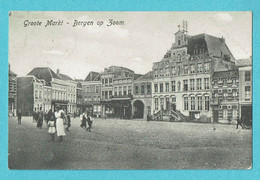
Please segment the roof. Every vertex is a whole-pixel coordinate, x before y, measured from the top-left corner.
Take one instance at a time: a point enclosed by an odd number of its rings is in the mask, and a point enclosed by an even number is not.
[[[74,80],[67,75],[63,74],[58,74],[59,78],[66,81],[68,80],[72,80],[72,81]]]
[[[214,72],[212,78],[214,79],[218,79],[233,78],[238,78],[239,76],[239,74],[238,69],[234,69],[236,70],[222,71]]]
[[[152,80],[152,71],[149,71],[149,72],[144,75],[143,75],[135,80],[138,80],[136,81],[148,80]]]
[[[134,80],[135,80],[143,76],[142,74],[134,74]]]
[[[84,81],[99,81],[100,79],[100,73],[91,71],[87,76]]]
[[[124,67],[120,66],[111,66],[107,68],[106,67],[103,73],[115,73],[123,71],[128,71],[134,73],[134,71]]]
[[[60,79],[56,73],[48,67],[37,67],[35,68],[30,72],[26,75],[32,75],[36,77],[38,79],[44,79],[49,87],[51,84],[52,78]]]
[[[238,67],[248,66],[252,66],[252,58],[251,57],[249,58],[243,59],[239,59],[235,61],[235,65]]]
[[[213,56],[221,57],[225,55],[229,55],[231,61],[235,61],[235,59],[232,54],[225,42],[225,40],[224,38],[220,38],[210,35],[203,33],[205,34],[200,34],[193,36],[191,36],[188,40],[188,54],[193,55],[195,46],[197,46],[207,48],[209,54]]]

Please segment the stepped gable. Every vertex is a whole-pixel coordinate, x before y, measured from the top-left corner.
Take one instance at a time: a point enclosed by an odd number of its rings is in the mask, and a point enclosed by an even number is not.
[[[47,85],[50,86],[51,86],[52,77],[53,78],[60,79],[58,75],[52,70],[48,67],[37,67],[35,68],[30,72],[26,75],[31,75],[36,77],[38,79],[43,79],[45,80]]]

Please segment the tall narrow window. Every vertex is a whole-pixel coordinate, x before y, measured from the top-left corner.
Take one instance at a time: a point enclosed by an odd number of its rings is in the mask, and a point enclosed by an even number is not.
[[[186,74],[184,75],[188,74],[188,65],[184,65],[183,68],[183,74]]]
[[[154,90],[156,94],[158,91],[158,84],[154,84]]]
[[[123,95],[127,95],[127,86],[123,86]]]
[[[251,81],[251,72],[249,71],[245,71],[245,81]]]
[[[169,92],[169,83],[167,83],[169,82],[165,83],[166,92]]]
[[[194,79],[190,79],[190,90],[193,91],[195,90],[195,80]]]
[[[209,78],[205,78],[204,81],[204,86],[205,90],[209,90]]]
[[[188,104],[188,97],[184,97],[184,110],[188,110],[189,105]]]
[[[188,80],[183,80],[183,91],[188,91]]]
[[[197,64],[198,68],[198,73],[202,73],[203,72],[202,65],[203,64],[199,63]]]
[[[204,63],[204,69],[206,73],[209,72],[209,63]]]
[[[151,85],[149,83],[147,86],[147,94],[150,95],[151,93]]]
[[[195,110],[195,97],[191,97],[191,110]]]
[[[158,106],[158,98],[155,98],[155,102],[154,100],[155,104],[155,110],[157,111],[159,109]]]
[[[141,94],[143,95],[145,91],[145,86],[143,85],[141,85]]]
[[[114,87],[114,95],[117,96],[117,87]]]
[[[251,97],[251,87],[249,86],[245,86],[245,99],[250,99]]]
[[[209,96],[205,96],[205,111],[209,111]]]
[[[163,92],[163,83],[160,83],[160,92]]]
[[[201,86],[201,79],[197,79],[197,90],[201,90],[202,89]]]
[[[195,67],[193,63],[191,66],[190,64],[190,73],[193,74],[195,73]]]
[[[176,91],[175,87],[176,89],[175,81],[171,81],[172,87],[172,92],[175,92]]]
[[[198,110],[202,110],[202,96],[197,97],[198,99]]]
[[[138,95],[139,93],[139,86],[137,84],[135,87],[135,94]]]

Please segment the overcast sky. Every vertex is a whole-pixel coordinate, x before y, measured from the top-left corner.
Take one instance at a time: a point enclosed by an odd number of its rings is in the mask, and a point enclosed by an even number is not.
[[[190,35],[194,35],[204,33],[219,37],[224,37],[229,48],[236,59],[247,58],[251,56],[252,52],[252,16],[251,12],[12,12],[9,18],[9,62],[11,66],[11,70],[20,76],[26,75],[35,67],[49,67],[56,72],[59,68],[61,73],[69,75],[72,78],[77,78],[84,79],[90,71],[95,71],[100,72],[106,67],[113,65],[123,66],[131,69],[138,73],[144,74],[152,69],[153,62],[160,61],[165,53],[171,46],[174,41],[174,35],[178,30],[178,26],[184,20],[188,20],[188,30]],[[82,27],[83,26],[72,27],[74,20],[83,21],[94,21],[95,25]],[[47,20],[63,20],[63,26],[44,27]],[[33,21],[42,21],[42,26],[28,27],[24,27],[24,20]],[[107,26],[109,19],[124,21],[124,25],[116,26]],[[103,20],[105,25],[97,26],[95,22]]]

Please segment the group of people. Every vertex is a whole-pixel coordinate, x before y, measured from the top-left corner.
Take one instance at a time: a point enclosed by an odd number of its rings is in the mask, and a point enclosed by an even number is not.
[[[91,128],[93,123],[93,119],[91,117],[89,112],[88,114],[86,110],[80,117],[81,121],[81,125],[80,126],[81,128],[85,128],[87,131],[91,132]],[[87,126],[88,124],[88,128]]]
[[[55,112],[52,112],[51,108],[47,114],[42,113],[44,112],[43,111],[33,112],[33,122],[37,122],[37,126],[40,130],[42,127],[44,118],[48,128],[48,133],[50,134],[52,142],[53,141],[54,141],[56,132],[59,138],[59,142],[62,142],[63,140],[63,136],[65,136],[65,125],[67,126],[66,129],[68,132],[71,125],[71,122],[70,115],[66,114],[60,106],[59,105],[55,107]]]

